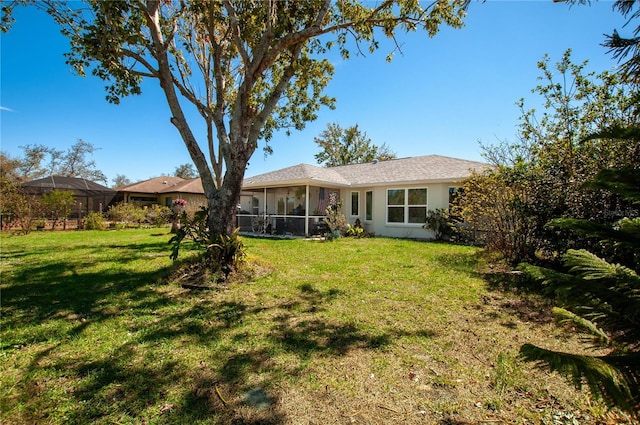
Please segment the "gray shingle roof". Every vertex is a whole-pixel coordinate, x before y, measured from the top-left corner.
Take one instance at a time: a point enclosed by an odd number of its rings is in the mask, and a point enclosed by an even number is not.
[[[425,155],[427,156],[410,157],[370,163],[356,164],[327,168],[320,167],[306,164],[302,164],[251,177],[245,179],[243,186],[248,187],[271,185],[300,183],[314,180],[344,186],[356,186],[390,184],[403,184],[415,182],[455,181],[465,179],[471,175],[471,170],[479,170],[489,167],[488,164],[479,162],[437,155]]]
[[[266,184],[289,184],[304,183],[310,180],[321,182],[343,185],[348,185],[349,181],[344,178],[336,169],[340,167],[326,168],[305,164],[297,165],[266,173],[252,177],[246,178],[243,182],[243,187],[262,186]]]

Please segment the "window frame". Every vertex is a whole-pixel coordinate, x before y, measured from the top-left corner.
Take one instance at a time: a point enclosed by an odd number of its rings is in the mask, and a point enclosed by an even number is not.
[[[352,191],[350,192],[351,198],[350,213],[350,217],[359,217],[360,213],[360,192],[358,191]],[[356,195],[355,198],[356,198],[355,213],[354,212],[354,195]]]
[[[373,211],[374,207],[373,198],[373,190],[369,190],[371,191],[365,191],[365,221],[369,222],[373,220]],[[370,197],[370,203],[369,201],[368,197],[369,199]]]
[[[406,187],[404,188],[387,188],[386,191],[385,207],[386,213],[385,221],[386,225],[397,226],[414,226],[416,227],[425,225],[426,215],[428,211],[428,200],[429,192],[428,187]],[[425,190],[425,204],[411,204],[409,195],[411,190]],[[411,208],[424,208],[425,212],[425,216],[420,222],[411,222],[410,219],[411,218],[410,211]],[[402,204],[389,204],[389,196],[391,191],[402,191],[403,197]],[[402,207],[403,213],[403,221],[390,221],[390,208],[398,209]]]

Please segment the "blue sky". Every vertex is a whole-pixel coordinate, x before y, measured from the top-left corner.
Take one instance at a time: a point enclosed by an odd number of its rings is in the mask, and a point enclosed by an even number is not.
[[[366,57],[353,57],[349,61],[335,60],[335,75],[326,93],[337,98],[336,110],[322,109],[317,120],[308,124],[304,131],[276,135],[271,144],[275,153],[265,158],[260,149],[252,158],[246,175],[250,176],[299,163],[315,164],[314,154],[319,150],[313,141],[331,122],[346,127],[358,124],[375,145],[385,143],[400,157],[435,154],[482,161],[479,143],[492,144],[500,140],[515,140],[520,112],[514,104],[522,97],[530,107],[539,106],[540,100],[531,91],[538,83],[537,63],[546,52],[554,63],[559,60],[566,49],[571,47],[574,62],[589,60],[588,70],[598,72],[615,69],[616,63],[601,44],[615,27],[625,35],[624,18],[611,9],[613,1],[593,2],[591,6],[569,6],[549,0],[529,1],[492,1],[471,3],[464,28],[457,30],[444,27],[432,40],[420,32],[401,36],[403,55],[396,54],[391,63],[385,62],[388,46]],[[17,9],[15,13],[16,23],[9,33],[0,35],[1,68],[0,85],[0,134],[2,152],[19,157],[23,145],[38,143],[65,151],[80,138],[99,148],[93,158],[110,181],[119,173],[137,181],[173,172],[178,165],[192,162],[177,132],[169,122],[169,112],[155,80],[144,83],[142,96],[124,98],[119,106],[105,101],[104,82],[94,77],[77,77],[66,64],[63,55],[69,44],[48,16],[35,9]]]

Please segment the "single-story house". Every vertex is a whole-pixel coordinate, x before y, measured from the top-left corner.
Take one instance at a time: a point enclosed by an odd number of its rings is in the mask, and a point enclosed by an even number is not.
[[[260,229],[279,234],[310,235],[322,233],[326,228],[323,221],[327,207],[333,202],[340,202],[344,213],[349,223],[354,224],[358,219],[366,231],[380,236],[425,239],[433,237],[432,231],[422,228],[426,220],[427,211],[439,208],[448,208],[462,182],[471,175],[472,171],[490,167],[484,163],[436,155],[429,155],[326,168],[307,164],[300,164],[244,179],[236,222],[242,231],[256,231],[256,223],[260,221]],[[176,177],[163,176],[117,188],[116,202],[129,202],[143,206],[155,204],[170,206],[173,200],[180,198],[185,199],[189,208],[207,205],[200,178],[186,180]]]
[[[165,176],[158,177],[127,185],[122,186],[115,188],[117,194],[113,202],[116,203],[123,202],[130,203],[141,206],[150,206],[154,204],[168,206],[170,207],[175,199],[181,198],[187,201],[188,209],[196,210],[201,206],[206,206],[206,200],[202,184],[200,178],[184,179],[179,177]]]
[[[27,194],[35,196],[41,196],[49,193],[55,190],[69,191],[73,192],[76,204],[71,213],[71,218],[77,218],[78,216],[85,215],[90,212],[104,212],[116,194],[114,190],[87,179],[54,175],[22,183],[22,187]]]
[[[265,215],[272,232],[305,235],[317,234],[322,225],[326,207],[335,200],[341,201],[343,213],[352,225],[358,219],[366,231],[380,236],[427,239],[433,237],[432,232],[424,228],[427,211],[439,208],[448,208],[462,182],[471,175],[472,171],[487,168],[489,164],[436,155],[429,155],[326,168],[305,164],[300,164],[244,179],[238,221],[241,230],[250,230],[248,226],[256,216]]]

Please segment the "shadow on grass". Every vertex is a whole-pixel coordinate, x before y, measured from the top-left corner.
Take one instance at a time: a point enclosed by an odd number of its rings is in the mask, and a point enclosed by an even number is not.
[[[4,314],[3,321],[5,328],[16,329],[30,328],[29,332],[15,332],[16,337],[22,335],[26,340],[22,341],[3,338],[5,348],[17,344],[41,342],[51,338],[50,330],[36,328],[48,321],[63,319],[96,322],[130,309],[144,306],[146,310],[158,307],[164,303],[149,286],[167,273],[170,267],[147,272],[135,272],[113,269],[97,272],[84,271],[96,265],[97,262],[84,261],[81,265],[75,262],[65,263],[49,263],[26,267],[11,276],[11,283],[5,282],[2,292]]]
[[[304,362],[314,357],[342,356],[355,349],[375,350],[383,348],[405,334],[395,330],[367,331],[354,324],[321,316],[332,302],[345,294],[337,289],[319,290],[311,285],[301,285],[293,299],[280,299],[267,310],[264,306],[239,300],[219,299],[215,294],[179,293],[170,296],[150,285],[168,273],[170,266],[151,272],[135,272],[112,269],[100,273],[83,271],[92,267],[88,259],[81,265],[75,262],[41,264],[18,271],[3,291],[4,327],[12,329],[10,341],[2,340],[18,357],[20,349],[36,346],[22,375],[12,402],[22,406],[17,422],[87,423],[100,421],[174,423],[205,422],[215,424],[279,424],[287,421],[286,413],[279,409],[279,385],[283,377],[291,378],[304,373]],[[88,328],[111,320],[127,327],[128,339],[97,342],[101,346],[79,348]],[[108,249],[120,251],[117,261],[124,257],[141,259],[146,255],[166,251],[166,243],[144,245],[113,245]],[[244,329],[245,322],[260,323],[265,336],[261,346],[240,350],[242,339],[252,337],[253,328]],[[268,397],[270,405],[264,408],[250,407],[245,398],[246,393],[255,389],[256,382]],[[297,358],[298,366],[274,362],[274,355]],[[73,324],[52,330],[54,323]],[[421,331],[415,336],[430,337],[431,332]]]
[[[544,324],[552,322],[554,320],[551,313],[554,302],[553,298],[544,293],[544,288],[520,272],[508,271],[497,272],[486,273],[482,276],[489,288],[503,294],[506,298],[500,301],[500,309],[509,312],[523,321]]]

